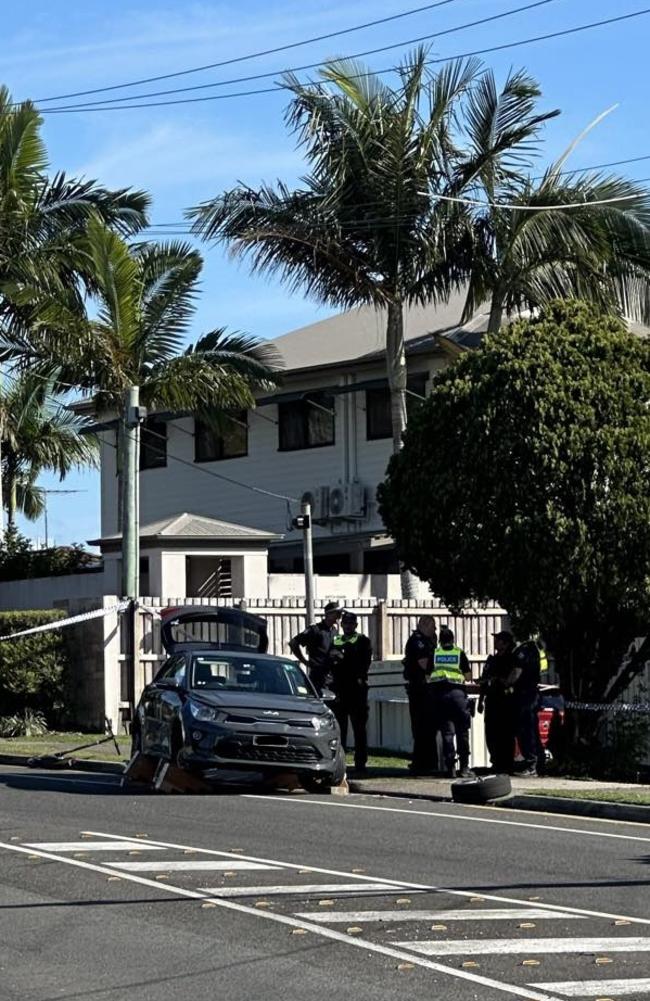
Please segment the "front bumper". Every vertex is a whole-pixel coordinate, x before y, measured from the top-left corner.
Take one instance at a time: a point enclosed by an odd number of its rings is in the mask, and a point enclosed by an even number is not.
[[[322,734],[251,732],[231,731],[224,728],[203,724],[193,725],[185,740],[182,758],[188,766],[205,770],[215,768],[243,769],[251,771],[290,771],[303,774],[327,774],[334,771],[340,747],[340,739],[337,731]]]

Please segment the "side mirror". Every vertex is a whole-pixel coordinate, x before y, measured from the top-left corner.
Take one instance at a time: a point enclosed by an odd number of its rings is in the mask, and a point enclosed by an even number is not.
[[[162,679],[157,683],[160,688],[171,690],[177,690],[183,687],[183,686],[179,679],[172,677]]]
[[[324,703],[334,702],[337,698],[336,694],[329,689],[324,688],[320,694],[320,698]]]

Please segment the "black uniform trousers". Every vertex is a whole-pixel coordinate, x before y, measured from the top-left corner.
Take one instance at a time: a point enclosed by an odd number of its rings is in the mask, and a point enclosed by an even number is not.
[[[469,736],[471,725],[471,716],[467,696],[462,687],[443,681],[429,683],[430,698],[432,704],[434,724],[442,731],[443,755],[446,769],[450,771],[454,769],[457,753],[461,770],[468,767],[470,755],[470,743]]]
[[[348,718],[351,724],[354,737],[354,750],[355,768],[362,769],[366,767],[368,754],[367,735],[367,725],[369,709],[368,704],[368,685],[358,685],[354,687],[348,687],[337,693],[337,698],[332,705],[332,709],[337,719],[341,733],[341,741],[344,748],[346,747],[348,731]]]
[[[512,695],[507,695],[504,691],[488,691],[485,698],[485,736],[493,770],[499,773],[510,774],[514,769],[514,753],[516,730],[515,706]]]
[[[524,767],[528,769],[536,768],[539,754],[539,738],[537,717],[539,700],[536,692],[524,692],[514,694],[515,732],[520,752],[524,760]]]
[[[420,682],[409,682],[406,686],[413,739],[413,747],[411,767],[413,771],[430,773],[436,769],[437,759],[436,728],[432,718],[431,703],[429,692],[429,686],[424,680]]]

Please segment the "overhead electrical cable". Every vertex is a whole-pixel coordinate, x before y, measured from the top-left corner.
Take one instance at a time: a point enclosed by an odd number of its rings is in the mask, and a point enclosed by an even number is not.
[[[167,101],[145,102],[137,104],[113,104],[97,107],[86,104],[71,105],[51,108],[40,108],[41,114],[73,114],[110,111],[135,110],[156,107],[201,103],[284,92],[286,88],[279,84],[275,86],[201,97],[183,98]],[[531,37],[497,45],[428,60],[430,65],[446,63],[452,60],[493,53],[570,35],[608,25],[622,22],[650,14],[650,7],[638,11]],[[395,66],[384,69],[356,75],[360,78],[382,72],[394,72]],[[435,33],[427,38],[436,37]],[[320,86],[317,82],[312,86]],[[135,95],[132,100],[138,100]]]

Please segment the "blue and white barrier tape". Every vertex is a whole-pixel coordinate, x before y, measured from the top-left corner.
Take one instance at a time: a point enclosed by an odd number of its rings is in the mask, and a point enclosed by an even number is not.
[[[571,709],[592,712],[604,712],[616,714],[625,713],[639,714],[641,715],[650,714],[650,703],[605,703],[568,701],[564,704],[566,709]]]
[[[129,606],[129,601],[127,600],[106,607],[93,610],[24,630],[5,636],[0,636],[0,643],[10,640],[58,629],[81,622],[103,617],[114,612],[124,612]]]

